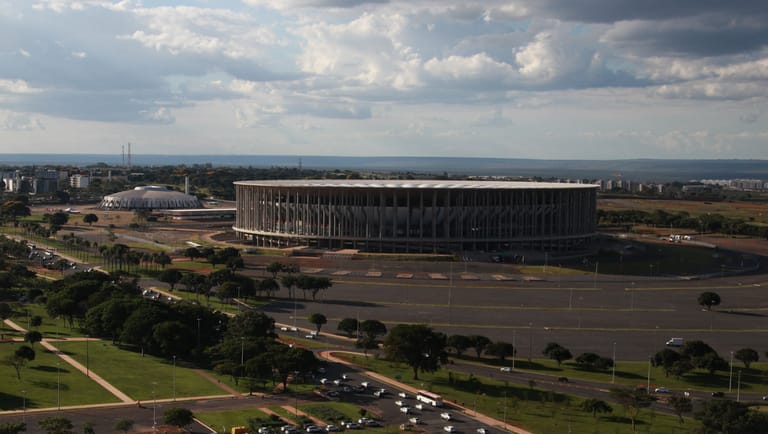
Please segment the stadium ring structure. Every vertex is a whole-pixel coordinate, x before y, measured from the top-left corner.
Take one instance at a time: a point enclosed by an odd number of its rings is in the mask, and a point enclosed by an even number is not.
[[[110,210],[147,210],[170,209],[188,209],[203,208],[200,200],[195,196],[172,190],[166,186],[139,186],[131,190],[124,191],[104,196],[99,205],[99,209]]]
[[[453,181],[421,180],[417,181],[315,180],[273,180],[269,181],[235,181],[236,199],[236,219],[233,228],[240,238],[265,247],[290,247],[301,246],[324,249],[353,249],[370,252],[441,253],[475,250],[502,252],[520,250],[547,252],[570,252],[588,250],[596,231],[597,185],[583,184],[483,181]]]

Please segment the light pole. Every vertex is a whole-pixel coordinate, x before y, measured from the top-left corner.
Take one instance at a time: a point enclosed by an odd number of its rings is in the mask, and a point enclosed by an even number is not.
[[[197,342],[198,348],[200,345],[200,337],[201,323],[201,319],[199,316],[197,319]]]
[[[652,358],[650,354],[648,360],[647,382],[647,385],[646,390],[647,394],[650,394],[650,382],[651,368],[651,364]]]
[[[740,383],[742,370],[740,368],[738,372],[737,389],[737,402],[740,402]]]
[[[89,377],[89,334],[87,334],[86,339],[86,376]]]
[[[173,400],[175,403],[176,399],[176,355],[173,355]]]
[[[613,349],[612,372],[611,383],[614,384],[615,382],[615,377],[616,357],[616,342],[613,342]]]
[[[733,368],[733,362],[734,352],[730,350],[729,375],[729,390],[728,388],[729,394],[732,390],[732,386]]]
[[[61,411],[61,407],[60,402],[61,404],[60,395],[60,362],[57,362],[57,409]]]
[[[511,369],[513,370],[515,369],[516,351],[517,353],[516,342],[516,331],[517,330],[513,329],[513,335],[512,344],[513,348],[512,361],[512,365]]]
[[[532,359],[532,348],[533,344],[532,333],[532,322],[529,322],[529,345],[528,362],[530,363]]]
[[[26,416],[26,389],[22,390],[23,404],[22,423],[26,424],[25,414]]]
[[[241,361],[240,366],[244,365],[244,347],[245,337],[241,337]]]
[[[596,262],[595,267],[593,285],[593,289],[596,289],[596,285],[598,272],[599,262]]]
[[[152,382],[152,386],[153,386],[152,390],[153,404],[153,432],[156,431],[156,407],[157,409],[156,400],[156,387],[157,383],[156,382]]]

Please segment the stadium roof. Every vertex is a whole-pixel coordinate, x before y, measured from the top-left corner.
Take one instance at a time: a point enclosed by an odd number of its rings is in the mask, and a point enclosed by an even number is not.
[[[597,185],[587,184],[540,182],[477,181],[420,180],[251,180],[249,181],[235,181],[235,185],[246,185],[272,187],[317,188],[350,188],[373,189],[574,189],[597,188]]]

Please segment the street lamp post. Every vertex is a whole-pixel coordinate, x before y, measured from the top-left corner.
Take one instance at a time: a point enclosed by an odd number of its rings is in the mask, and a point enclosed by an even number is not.
[[[740,402],[740,383],[742,370],[740,368],[738,371],[737,390],[737,402]]]
[[[26,391],[25,388],[22,392],[23,402],[22,401],[23,406],[22,421],[22,423],[26,424],[25,414],[26,416]]]
[[[532,348],[533,344],[532,331],[532,327],[533,323],[529,321],[529,346],[528,361],[531,362],[532,358]]]
[[[200,339],[201,323],[201,319],[199,316],[197,319],[197,342],[198,348],[200,345]]]
[[[57,362],[57,409],[61,411],[60,388],[60,362]]]
[[[86,337],[86,376],[89,377],[89,333]]]
[[[733,368],[733,362],[734,352],[730,350],[729,374],[729,390],[728,388],[729,394],[732,390],[732,386]]]
[[[156,411],[157,407],[156,402],[156,387],[157,383],[156,382],[152,382],[152,386],[153,386],[152,390],[153,404],[153,432],[156,431]]]
[[[615,378],[616,358],[616,342],[613,342],[613,355],[612,372],[611,383],[614,384],[615,382]]]
[[[175,403],[176,399],[176,355],[173,355],[173,400]]]
[[[245,337],[241,337],[241,357],[240,364],[241,366],[244,365],[244,347]]]
[[[649,354],[648,361],[647,381],[647,385],[646,390],[647,394],[650,394],[650,384],[651,368],[651,364],[652,358]]]
[[[515,369],[516,351],[517,353],[516,340],[516,331],[517,330],[513,329],[513,333],[512,344],[513,348],[512,361],[512,365],[511,369],[513,370]]]

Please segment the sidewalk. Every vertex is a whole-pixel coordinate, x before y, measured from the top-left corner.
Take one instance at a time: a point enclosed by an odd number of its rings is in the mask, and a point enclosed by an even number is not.
[[[502,429],[518,434],[534,434],[522,428],[506,423],[482,414],[471,411],[469,409],[454,402],[449,404],[456,409],[462,412],[464,416],[474,419],[484,424]],[[401,383],[393,379],[371,371],[363,370],[363,374],[379,381],[409,392],[415,395],[418,390],[414,387]],[[328,350],[320,352],[320,356],[330,361],[352,366],[356,366],[344,360],[335,357],[331,354],[341,352],[351,354],[360,355],[360,353],[345,351],[340,351]]]

